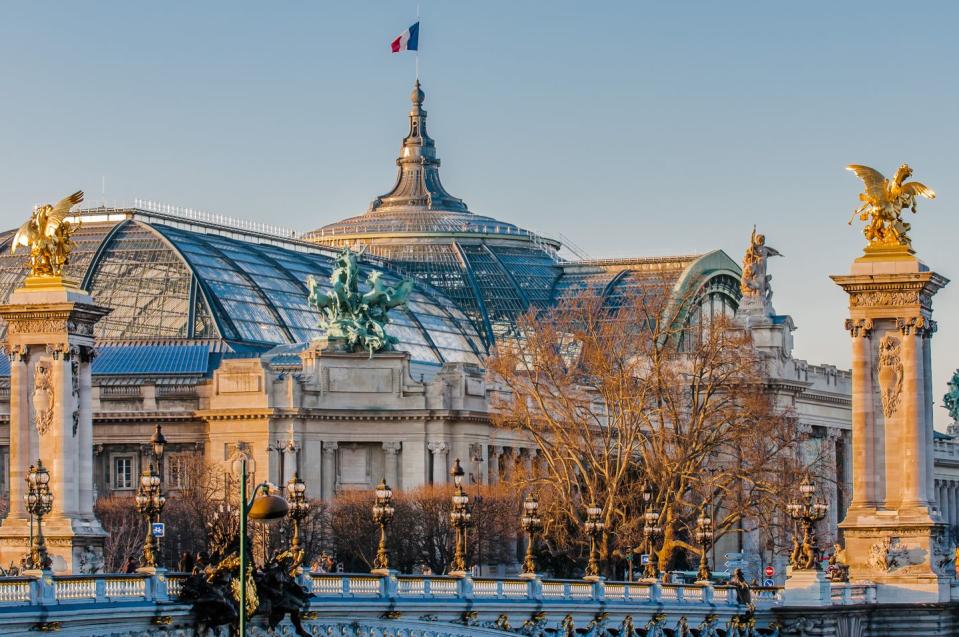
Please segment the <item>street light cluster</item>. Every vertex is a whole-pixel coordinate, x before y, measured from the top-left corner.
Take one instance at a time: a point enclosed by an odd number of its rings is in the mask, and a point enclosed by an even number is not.
[[[816,488],[807,474],[799,487],[801,501],[787,504],[787,514],[799,523],[802,536],[801,542],[794,538],[793,549],[790,556],[790,565],[797,569],[804,570],[816,570],[820,569],[819,558],[820,553],[815,534],[815,524],[824,518],[828,509],[828,504],[814,500]]]
[[[42,461],[38,459],[37,464],[30,467],[26,480],[27,484],[27,492],[24,497],[27,510],[37,520],[37,531],[35,535],[31,533],[32,537],[28,565],[32,569],[48,569],[52,563],[47,551],[45,542],[42,532],[42,517],[52,510],[53,496],[49,488],[50,475],[47,469],[43,466]]]

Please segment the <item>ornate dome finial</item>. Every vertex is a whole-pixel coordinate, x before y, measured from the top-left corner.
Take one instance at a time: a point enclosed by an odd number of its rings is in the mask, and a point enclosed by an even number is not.
[[[451,195],[444,189],[440,181],[438,170],[441,162],[437,157],[433,139],[429,137],[426,126],[427,112],[422,107],[426,95],[417,78],[411,93],[412,106],[409,115],[409,131],[403,141],[400,155],[396,161],[399,169],[396,183],[391,191],[376,198],[370,205],[368,213],[401,210],[435,210],[468,213],[468,208],[462,200]]]
[[[423,103],[425,98],[425,94],[421,87],[419,80],[417,79],[415,82],[414,88],[411,94],[411,100],[415,108],[416,107],[421,107]]]

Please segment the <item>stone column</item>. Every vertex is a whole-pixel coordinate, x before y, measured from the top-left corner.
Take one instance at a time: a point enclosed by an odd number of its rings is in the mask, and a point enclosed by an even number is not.
[[[922,333],[925,328],[925,318],[918,317],[910,319],[901,319],[896,323],[902,336],[901,362],[902,366],[902,396],[899,410],[902,423],[898,444],[900,455],[896,462],[901,462],[900,506],[904,508],[928,508],[930,501],[926,483],[926,463],[930,454],[926,454],[925,418],[926,412],[925,401],[924,358],[922,348]]]
[[[503,457],[504,472],[503,473],[503,481],[509,482],[513,479],[516,461],[516,448],[506,447],[508,448],[504,448]]]
[[[533,455],[536,451],[532,449],[521,449],[520,452],[521,460],[526,479],[530,480],[534,477],[533,472]]]
[[[338,443],[334,441],[324,441],[322,449],[322,484],[321,489],[322,499],[327,502],[331,502],[335,494],[336,474],[336,456],[338,447]]]
[[[295,473],[298,473],[297,458],[298,460],[298,447],[294,444],[288,444],[283,446],[280,453],[283,455],[283,473],[281,476],[280,486],[285,486],[292,478]]]
[[[931,371],[928,338],[935,326],[931,316],[933,296],[949,282],[916,258],[909,246],[870,245],[863,256],[854,261],[850,274],[831,277],[849,296],[849,325],[853,335],[853,408],[854,502],[842,524],[851,578],[878,582],[877,601],[897,603],[948,601],[952,573],[946,566],[951,560],[946,526],[932,511],[933,444],[929,388]],[[870,329],[871,347],[856,343],[856,330]]]
[[[503,453],[503,446],[491,446],[488,458],[488,485],[495,485],[499,483],[500,479],[500,458]]]
[[[10,405],[10,440],[9,465],[10,487],[9,510],[6,520],[26,520],[27,514],[24,501],[25,487],[25,480],[29,466],[36,462],[34,447],[31,440],[30,413],[27,390],[28,384],[27,378],[26,347],[7,348],[7,354],[10,359],[11,372]]]
[[[834,539],[838,538],[836,532],[840,513],[836,504],[839,500],[837,483],[840,478],[838,469],[836,447],[842,432],[836,428],[826,428],[823,440],[824,450],[824,457],[828,474],[836,478],[836,482],[828,481],[823,485],[826,492],[826,499],[831,504],[827,512],[828,517],[827,522],[830,534]]]
[[[870,337],[873,326],[872,319],[846,320],[846,327],[852,339],[852,442],[853,492],[850,510],[866,507],[875,507],[878,501],[877,482],[880,478],[876,471],[876,444],[873,428],[872,351]]]
[[[23,504],[24,480],[30,465],[41,459],[50,472],[50,488],[54,495],[53,510],[44,518],[44,532],[55,572],[73,572],[81,554],[88,547],[100,554],[105,533],[93,515],[92,460],[92,400],[88,369],[89,352],[94,347],[93,332],[95,323],[111,311],[96,305],[88,294],[58,277],[38,277],[30,276],[0,309],[0,316],[8,322],[6,349],[11,359],[10,437],[11,441],[11,509],[0,530],[0,563],[17,562],[25,550],[29,537],[30,520]]]
[[[399,455],[401,451],[401,442],[390,441],[392,442],[383,442],[382,445],[384,452],[384,477],[387,483],[392,489],[397,490],[400,488],[399,481]]]
[[[428,443],[428,448],[432,454],[432,484],[437,486],[446,484],[448,471],[447,460],[449,445],[444,441],[435,441]]]
[[[96,499],[96,488],[94,482],[94,468],[92,428],[80,427],[78,433],[79,489],[79,515],[90,522],[95,521],[94,507]],[[79,423],[92,422],[92,362],[95,356],[95,350],[91,347],[80,347],[75,358],[76,374],[78,381],[78,409]]]

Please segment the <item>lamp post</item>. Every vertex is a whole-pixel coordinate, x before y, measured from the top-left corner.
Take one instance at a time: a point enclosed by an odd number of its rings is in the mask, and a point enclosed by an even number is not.
[[[154,432],[150,439],[152,449],[152,453],[154,458],[158,464],[158,471],[160,468],[159,463],[164,453],[167,441],[163,435],[161,425],[157,424]]]
[[[704,504],[703,509],[697,520],[695,538],[700,545],[702,550],[697,579],[702,582],[707,583],[710,581],[711,574],[709,566],[708,555],[708,551],[714,536],[711,517],[708,504]]]
[[[38,459],[37,464],[31,466],[26,477],[27,487],[27,492],[24,497],[27,510],[36,520],[36,533],[32,538],[29,557],[29,568],[38,570],[50,568],[52,561],[48,555],[42,531],[42,517],[52,510],[53,495],[49,488],[50,475],[47,469],[42,465],[42,461]]]
[[[292,546],[291,547],[294,551],[301,552],[300,533],[300,523],[306,516],[310,509],[310,504],[306,497],[306,484],[295,472],[286,486],[287,498],[289,505],[289,516],[292,520],[293,528]]]
[[[652,505],[652,491],[650,486],[646,483],[643,488],[642,497],[645,505],[643,534],[648,558],[647,562],[644,568],[644,578],[656,580],[658,573],[658,558],[654,546],[654,540],[662,530],[657,524],[659,518],[659,514]]]
[[[158,472],[167,441],[162,433],[161,425],[157,424],[150,440],[150,451],[153,460],[142,474],[134,502],[136,508],[144,517],[147,529],[144,545],[144,553],[143,568],[153,569],[157,568],[157,559],[159,551],[159,539],[154,536],[152,526],[154,522],[160,522],[160,518],[166,499],[162,493],[160,472]]]
[[[455,545],[454,552],[449,574],[456,577],[464,577],[467,570],[465,556],[467,547],[466,543],[467,535],[466,530],[471,524],[471,509],[468,496],[462,487],[464,472],[460,464],[460,460],[457,458],[450,473],[454,483],[454,493],[452,497],[452,503],[453,507],[450,516],[451,525],[454,527],[455,533],[454,541]]]
[[[539,505],[537,497],[533,493],[529,493],[523,504],[523,514],[520,521],[523,529],[527,534],[528,541],[523,566],[523,571],[520,575],[521,578],[530,579],[535,578],[537,569],[534,556],[534,545],[536,534],[543,530],[542,518],[538,514],[538,509]]]
[[[585,531],[590,538],[590,545],[589,560],[587,565],[586,572],[583,579],[590,581],[597,581],[601,579],[599,566],[598,555],[597,536],[603,532],[605,525],[601,518],[602,509],[593,502],[587,509],[587,519],[584,525]]]
[[[239,521],[239,568],[240,574],[239,597],[239,637],[246,637],[247,603],[247,584],[253,580],[247,577],[247,518],[267,523],[274,522],[286,516],[290,509],[289,503],[282,497],[270,494],[271,483],[261,482],[253,488],[253,496],[247,502],[247,458],[243,457],[234,462],[234,470],[239,469],[240,478],[239,491],[240,510]]]
[[[802,543],[797,543],[794,538],[794,546],[790,559],[790,564],[794,569],[805,570],[819,570],[820,566],[818,558],[819,554],[815,533],[814,524],[825,517],[828,507],[826,503],[815,501],[814,497],[816,488],[807,474],[799,486],[800,496],[800,502],[787,504],[787,513],[793,519],[799,522],[802,533]]]
[[[162,494],[160,484],[160,478],[155,469],[153,463],[150,463],[148,469],[143,472],[134,502],[136,508],[144,517],[147,529],[144,544],[144,554],[143,567],[148,568],[157,568],[157,555],[159,551],[159,541],[153,535],[152,522],[160,522],[160,516],[165,505],[166,498]]]
[[[388,575],[390,571],[389,556],[386,528],[393,520],[395,513],[395,509],[392,498],[393,494],[392,490],[387,484],[384,478],[374,491],[376,499],[372,511],[373,522],[380,526],[380,537],[377,552],[374,561],[374,569],[370,572],[381,575]]]

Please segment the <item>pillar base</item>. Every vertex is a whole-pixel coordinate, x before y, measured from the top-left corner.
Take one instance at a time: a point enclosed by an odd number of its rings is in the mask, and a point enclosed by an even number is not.
[[[73,520],[66,518],[52,518],[43,522],[43,532],[48,554],[53,561],[51,570],[58,574],[80,574],[101,571],[104,563],[103,549],[106,533],[97,521]],[[21,559],[30,552],[30,524],[28,519],[7,517],[0,527],[0,566],[19,565]]]
[[[844,532],[846,551],[849,561],[849,575],[851,580],[869,580],[877,583],[877,601],[895,603],[950,601],[950,585],[955,573],[955,550],[948,538],[948,528],[945,524],[931,521],[927,510],[923,507],[914,511],[877,511],[871,517],[863,510],[851,525],[849,518],[840,525]]]
[[[585,575],[582,579],[589,582],[596,582],[603,581],[606,579],[602,576],[598,575]]]
[[[817,570],[801,570],[790,567],[787,571],[787,579],[785,584],[783,602],[784,606],[831,606],[831,585],[824,572]]]
[[[448,576],[458,578],[465,578],[470,574],[469,571],[461,570],[454,570],[456,571],[451,571],[447,573]]]

